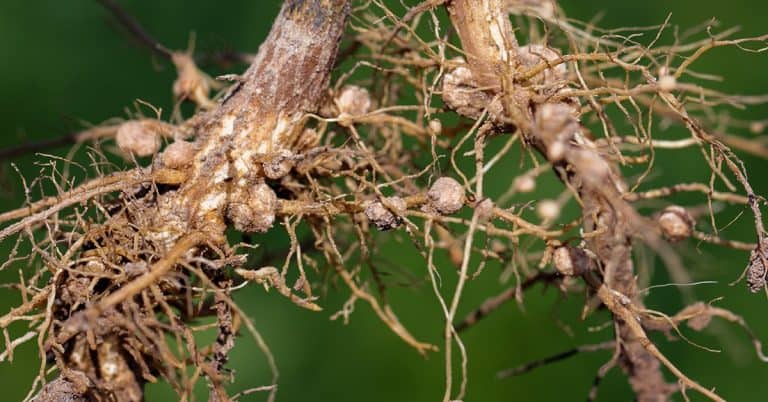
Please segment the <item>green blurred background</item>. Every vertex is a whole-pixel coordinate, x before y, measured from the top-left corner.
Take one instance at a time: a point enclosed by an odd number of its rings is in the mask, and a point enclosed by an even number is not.
[[[31,140],[55,137],[82,127],[82,122],[97,123],[124,113],[138,98],[170,111],[173,68],[132,43],[95,0],[0,1],[0,148]],[[252,318],[275,354],[281,373],[278,401],[437,401],[443,396],[442,354],[433,354],[424,359],[393,335],[362,302],[347,325],[328,317],[344,303],[347,292],[331,290],[321,302],[326,311],[312,314],[255,285],[237,295],[242,307]],[[527,296],[524,312],[512,303],[463,334],[470,356],[470,380],[466,401],[558,401],[585,400],[596,370],[610,357],[608,351],[582,355],[515,378],[498,381],[495,372],[580,345],[610,339],[609,331],[587,332],[587,328],[606,321],[602,313],[582,323],[578,318],[583,299],[560,300],[555,291],[536,288]],[[196,33],[198,50],[228,49],[254,52],[268,31],[281,1],[121,0],[157,39],[171,48],[185,48],[191,31]],[[768,365],[758,361],[744,332],[727,325],[716,325],[709,332],[685,333],[698,343],[720,349],[723,353],[710,353],[681,341],[669,342],[659,336],[660,348],[691,377],[716,389],[730,401],[764,401],[768,392]],[[742,35],[764,34],[768,3],[751,0],[706,0],[582,1],[561,1],[569,16],[587,21],[602,11],[601,27],[658,25],[672,12],[672,22],[686,29],[715,17],[726,27],[742,25]],[[718,280],[717,284],[695,288],[698,297],[705,301],[723,297],[719,304],[743,314],[759,335],[768,340],[765,296],[748,294],[743,283],[728,286],[743,270],[748,254],[689,243],[680,249],[696,279]],[[391,296],[395,310],[418,338],[441,345],[441,312],[429,286],[424,281],[424,265],[409,243],[384,245],[386,262],[397,275],[414,277],[421,285],[395,288]],[[713,85],[736,93],[768,94],[768,57],[721,48],[702,58],[696,71],[722,74],[727,80]],[[27,392],[39,363],[34,348],[27,344],[16,351],[14,364],[0,363],[0,401],[19,401]],[[238,377],[233,391],[266,384],[270,381],[264,357],[247,337],[243,337],[232,354],[231,365]],[[708,169],[696,152],[659,155],[659,183],[708,179]],[[489,271],[469,284],[459,316],[508,285],[499,284],[498,272]],[[10,161],[0,161],[0,212],[18,206],[24,200],[17,175],[10,169]],[[614,369],[600,388],[600,401],[627,401],[633,399],[623,376]],[[647,301],[650,308],[674,313],[683,304],[676,289],[656,289]],[[767,162],[745,157],[757,193],[768,194]],[[729,238],[754,241],[748,214],[722,233]],[[35,177],[39,171],[31,156],[12,160],[25,177]],[[162,384],[149,386],[148,401],[165,401],[177,399]],[[20,298],[15,291],[0,288],[0,313],[5,314]],[[557,194],[558,184],[550,176],[540,187],[540,197]],[[759,105],[739,115],[766,119],[768,108]],[[18,266],[1,273],[4,282],[18,277]],[[282,247],[286,239],[269,238],[263,248]],[[721,224],[745,210],[738,208],[726,211]],[[666,282],[664,269],[655,269],[654,283]],[[6,256],[10,245],[0,243],[0,255]],[[243,400],[263,400],[265,396],[256,393]],[[490,183],[497,191],[507,183]],[[403,10],[398,2],[392,1],[394,10]],[[65,148],[49,151],[63,156]]]

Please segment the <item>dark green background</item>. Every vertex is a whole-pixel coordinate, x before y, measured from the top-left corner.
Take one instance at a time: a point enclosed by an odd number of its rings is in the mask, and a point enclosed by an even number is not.
[[[37,1],[1,0],[0,13],[0,146],[4,147],[24,141],[57,136],[81,126],[80,121],[95,123],[123,114],[137,97],[169,110],[174,70],[165,61],[152,58],[145,49],[134,46],[93,0]],[[314,314],[299,309],[274,293],[267,295],[255,285],[237,296],[244,310],[251,315],[276,356],[281,373],[279,401],[438,401],[443,395],[442,356],[436,353],[423,360],[382,325],[366,305],[359,303],[349,326],[327,318],[342,305],[346,292],[331,291],[321,303],[326,311]],[[525,376],[502,381],[495,378],[496,371],[555,353],[576,345],[609,339],[609,332],[588,333],[585,327],[602,323],[607,317],[601,314],[582,324],[577,318],[582,301],[578,297],[561,303],[553,290],[543,293],[536,289],[527,298],[525,312],[511,304],[466,333],[464,339],[470,354],[470,380],[467,401],[559,401],[584,400],[597,368],[610,357],[606,352],[584,355],[536,371]],[[159,39],[171,48],[185,48],[190,31],[196,32],[198,49],[230,48],[254,52],[279,8],[279,1],[233,1],[165,0],[161,1],[121,1]],[[682,342],[667,343],[659,337],[661,349],[693,378],[714,387],[730,401],[759,401],[768,396],[768,364],[758,362],[744,333],[725,324],[702,334],[685,331],[695,342],[725,350],[715,355]],[[657,25],[671,12],[673,22],[686,28],[716,16],[724,26],[742,25],[744,35],[764,34],[768,3],[751,0],[703,0],[583,1],[562,1],[569,16],[587,20],[603,10],[602,27]],[[723,295],[722,305],[741,313],[767,341],[766,296],[747,294],[744,284],[728,285],[742,271],[748,255],[689,243],[681,251],[696,279],[715,279],[719,284],[697,288],[697,295],[705,301]],[[704,57],[696,70],[724,75],[727,81],[714,85],[737,93],[768,94],[768,55],[752,55],[724,48]],[[420,338],[440,344],[441,313],[429,286],[425,285],[394,290],[393,303],[405,324]],[[16,401],[26,394],[38,365],[34,349],[28,345],[17,350],[14,365],[0,364],[0,400]],[[232,354],[231,365],[238,374],[233,390],[266,384],[269,380],[263,355],[244,337]],[[695,152],[682,155],[661,155],[658,163],[661,183],[683,180],[707,181],[709,172]],[[407,244],[384,247],[394,271],[424,278],[424,265]],[[489,271],[468,286],[460,316],[488,296],[502,290],[497,272]],[[22,196],[16,176],[9,171],[9,161],[2,161],[0,212],[21,204]],[[601,388],[601,401],[627,401],[632,399],[623,376],[614,370]],[[672,313],[681,306],[679,293],[670,288],[654,291],[648,302],[650,307]],[[745,158],[758,194],[768,194],[768,181],[764,177],[768,162]],[[748,216],[724,233],[729,237],[753,241]],[[4,313],[19,300],[15,292],[0,288],[0,313]],[[149,401],[176,399],[161,385],[150,387]],[[13,160],[29,178],[37,173],[30,156]],[[746,113],[763,119],[768,109],[759,105]],[[553,315],[572,327],[575,335],[570,337],[554,320]],[[556,194],[557,185],[550,179],[540,194]],[[666,281],[664,269],[656,269],[655,284]],[[8,244],[0,244],[0,256],[8,253]],[[725,216],[736,216],[742,209],[734,209]],[[3,278],[13,277],[16,272],[4,272]],[[263,400],[257,394],[244,400]],[[507,183],[490,183],[499,189]]]

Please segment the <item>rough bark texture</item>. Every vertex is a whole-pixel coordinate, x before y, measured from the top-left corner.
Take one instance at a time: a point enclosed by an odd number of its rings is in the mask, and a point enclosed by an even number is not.
[[[457,1],[449,2],[448,9],[462,44],[462,49],[478,84],[483,87],[498,86],[503,79],[519,65],[518,56],[515,50],[518,46],[505,5],[505,0],[479,0],[475,1]]]
[[[32,399],[32,402],[85,402],[87,401],[84,390],[80,389],[67,379],[62,378],[58,378],[48,383],[47,383],[36,397]]]
[[[291,146],[302,129],[301,119],[305,113],[315,110],[328,84],[349,9],[347,0],[294,0],[285,3],[267,39],[262,45],[252,65],[243,76],[241,82],[209,116],[202,116],[198,131],[201,136],[197,144],[199,149],[190,178],[177,193],[165,200],[172,218],[167,237],[174,238],[175,234],[197,229],[222,233],[225,215],[238,226],[248,228],[265,226],[252,224],[252,210],[262,211],[255,205],[260,202],[258,194],[251,194],[249,189],[265,178],[259,161]],[[169,221],[161,216],[167,227]]]

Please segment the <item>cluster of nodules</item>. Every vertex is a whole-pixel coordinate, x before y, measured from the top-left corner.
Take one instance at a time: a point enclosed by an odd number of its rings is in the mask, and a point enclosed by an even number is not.
[[[262,181],[250,186],[234,186],[229,195],[229,200],[227,208],[227,217],[234,223],[235,227],[238,231],[249,233],[262,233],[266,232],[273,227],[278,207],[278,198],[274,190],[266,183]]]
[[[304,156],[287,149],[282,149],[259,157],[262,176],[255,184],[240,186],[234,186],[229,195],[227,214],[229,219],[234,223],[237,230],[248,232],[266,232],[273,226],[276,216],[279,200],[274,190],[264,179],[278,180],[287,176]]]
[[[448,177],[441,177],[434,182],[428,191],[422,205],[422,210],[427,213],[441,215],[450,215],[456,213],[464,206],[466,199],[464,187],[455,179]],[[365,208],[364,212],[370,223],[380,230],[391,230],[401,226],[404,222],[403,217],[409,207],[406,200],[398,196],[391,196],[369,202]]]
[[[275,191],[267,184],[259,181],[256,185],[237,187],[230,193],[227,211],[227,215],[234,224],[237,230],[245,232],[265,232],[273,226],[279,201]],[[464,188],[457,180],[447,177],[441,177],[434,182],[424,197],[414,197],[415,201],[414,205],[421,205],[422,211],[432,214],[443,215],[450,215],[459,211],[464,205],[466,200]],[[390,230],[400,227],[404,222],[404,216],[409,206],[407,200],[398,196],[389,196],[366,202],[363,212],[370,223],[378,229],[384,231]]]
[[[447,107],[464,116],[476,119],[487,113],[490,120],[501,125],[505,120],[505,110],[502,99],[497,96],[499,89],[483,88],[478,79],[463,58],[457,58],[451,61],[459,65],[446,74],[442,83],[442,96]],[[531,44],[518,48],[517,56],[521,71],[536,67],[542,63],[550,63],[551,66],[532,76],[522,85],[515,85],[512,95],[513,101],[520,105],[529,104],[533,96],[538,95],[552,96],[568,87],[566,64],[558,62],[561,56],[557,50],[538,44]],[[576,99],[568,99],[568,102],[577,103]]]
[[[191,165],[197,150],[193,143],[181,139],[174,126],[159,120],[150,119],[128,120],[117,127],[115,135],[115,142],[122,153],[127,156],[144,157],[152,156],[158,153],[162,145],[162,138],[167,137],[177,137],[175,141],[169,144],[164,150],[161,156],[160,161],[165,168],[178,169]]]
[[[483,117],[498,127],[509,128],[517,124],[526,127],[526,136],[533,134],[536,139],[537,146],[544,147],[549,162],[556,163],[565,158],[570,143],[581,141],[579,116],[581,112],[580,99],[569,94],[573,83],[561,54],[555,49],[539,44],[529,44],[518,48],[515,55],[517,62],[513,83],[502,88],[501,80],[487,79],[481,82],[470,64],[461,59],[453,60],[459,65],[447,73],[443,79],[442,96],[446,106],[461,115],[475,119]],[[609,174],[607,162],[588,153],[582,153],[583,166],[596,171],[582,175],[586,178],[594,177],[596,181],[601,181]],[[525,125],[521,118],[525,120],[531,118]]]
[[[682,241],[691,237],[695,226],[695,220],[685,208],[675,205],[670,205],[663,210],[656,216],[656,222],[663,237],[668,241],[674,243]],[[555,248],[552,255],[552,262],[557,271],[564,276],[580,276],[589,270],[591,262],[588,252],[582,248],[570,245],[563,245]],[[751,264],[756,266],[754,277],[763,279],[764,286],[766,269],[757,253],[753,252]]]

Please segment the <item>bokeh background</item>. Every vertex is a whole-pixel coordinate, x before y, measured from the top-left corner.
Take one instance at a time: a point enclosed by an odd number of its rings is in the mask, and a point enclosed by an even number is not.
[[[1,0],[0,13],[0,147],[60,136],[88,124],[124,115],[137,98],[170,111],[174,70],[167,62],[152,57],[145,49],[133,44],[96,1],[80,0]],[[331,289],[321,302],[326,311],[309,313],[255,285],[239,293],[237,299],[256,323],[275,355],[281,372],[279,401],[438,401],[443,395],[442,355],[436,353],[423,359],[382,325],[366,305],[360,303],[347,326],[328,317],[344,303],[347,292]],[[604,313],[581,323],[578,317],[583,301],[577,297],[564,302],[553,289],[534,288],[527,297],[524,311],[511,303],[462,335],[470,354],[470,380],[466,401],[560,401],[585,400],[596,370],[609,358],[609,352],[588,353],[511,379],[497,380],[495,372],[580,345],[610,339],[609,331],[588,332],[587,328],[606,322]],[[281,5],[279,0],[174,0],[152,1],[125,0],[120,2],[158,39],[171,48],[186,48],[190,33],[195,31],[198,50],[231,49],[255,52]],[[723,323],[703,333],[685,332],[696,342],[723,351],[714,354],[681,341],[671,342],[657,336],[661,349],[689,375],[734,401],[759,401],[768,395],[768,364],[758,361],[744,332]],[[570,17],[588,20],[600,14],[602,27],[659,25],[671,12],[672,22],[686,29],[716,17],[721,27],[742,26],[742,35],[765,34],[768,3],[751,0],[693,0],[593,1],[565,0],[561,2]],[[689,242],[680,249],[695,279],[714,280],[718,283],[695,288],[697,296],[706,301],[722,296],[718,304],[741,313],[763,339],[768,340],[767,297],[748,294],[743,283],[730,286],[745,266],[748,253],[725,250]],[[441,312],[425,277],[424,265],[409,243],[384,245],[384,259],[393,272],[416,283],[394,289],[391,299],[403,322],[420,338],[440,345]],[[749,54],[731,49],[718,49],[703,57],[696,71],[721,74],[727,79],[713,86],[736,93],[768,94],[768,55]],[[14,364],[0,363],[0,401],[19,401],[27,392],[39,363],[34,348],[27,344],[16,351]],[[247,337],[243,337],[232,354],[231,365],[238,377],[233,391],[269,383],[264,357]],[[39,174],[34,155],[0,161],[0,212],[21,204],[24,195],[11,162],[28,178]],[[659,155],[658,183],[708,179],[708,169],[696,152]],[[506,288],[491,270],[469,284],[460,317],[487,297]],[[633,399],[623,376],[615,369],[602,384],[599,401],[627,401]],[[648,300],[649,307],[673,313],[683,305],[679,293],[672,288],[654,290]],[[745,156],[756,192],[768,195],[767,162]],[[754,241],[748,213],[723,233],[730,238]],[[167,401],[177,399],[163,384],[150,385],[147,401]],[[20,299],[16,292],[0,287],[0,313],[5,314]],[[557,194],[558,183],[545,179],[537,197]],[[768,108],[760,105],[738,115],[768,118]],[[283,247],[285,238],[263,238],[263,249]],[[3,282],[18,279],[18,266],[1,273]],[[666,274],[657,261],[653,283],[665,283]],[[739,208],[725,212],[723,223],[747,210]],[[0,257],[9,254],[9,244],[0,244]],[[66,147],[47,151],[63,156]],[[258,393],[243,400],[264,400]],[[402,5],[393,1],[393,9],[402,11]],[[498,189],[508,183],[490,183]]]

